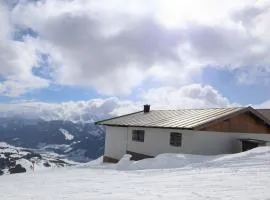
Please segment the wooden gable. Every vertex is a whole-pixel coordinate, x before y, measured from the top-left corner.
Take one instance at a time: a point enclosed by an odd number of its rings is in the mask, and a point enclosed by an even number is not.
[[[242,113],[238,114],[240,115],[233,116],[227,119],[219,120],[213,123],[209,124],[209,126],[200,129],[198,130],[205,131],[228,132],[252,133],[266,133],[270,134],[270,126],[268,125],[261,119],[252,113],[247,111],[248,112]]]

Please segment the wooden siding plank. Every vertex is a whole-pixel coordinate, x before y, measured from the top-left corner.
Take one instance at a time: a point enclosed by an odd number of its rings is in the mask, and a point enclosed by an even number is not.
[[[207,131],[226,132],[231,132],[250,133],[266,133],[270,134],[270,127],[262,120],[257,117],[250,112],[246,112],[238,115],[226,120],[224,120],[216,124],[211,125],[207,127],[200,130]]]

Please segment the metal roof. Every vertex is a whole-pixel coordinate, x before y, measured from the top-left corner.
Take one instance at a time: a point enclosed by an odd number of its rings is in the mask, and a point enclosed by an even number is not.
[[[256,109],[256,110],[270,120],[270,109]]]
[[[133,113],[126,115],[97,122],[95,123],[99,125],[118,126],[143,127],[177,128],[184,129],[193,129],[197,127],[216,120],[238,112],[246,111],[246,109],[253,109],[249,107],[247,108],[243,108],[237,107],[239,108],[220,108],[198,109],[194,109],[172,110],[152,110],[148,113],[140,112]]]

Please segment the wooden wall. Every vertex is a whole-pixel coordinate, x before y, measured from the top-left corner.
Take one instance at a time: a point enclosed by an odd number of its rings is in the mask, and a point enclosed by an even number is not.
[[[201,129],[201,130],[205,131],[209,131],[228,132],[232,132],[251,133],[269,133],[270,135],[270,127],[266,125],[263,121],[256,116],[249,112],[241,114],[240,114],[229,119],[221,121],[217,121],[217,123],[215,123],[206,128]]]

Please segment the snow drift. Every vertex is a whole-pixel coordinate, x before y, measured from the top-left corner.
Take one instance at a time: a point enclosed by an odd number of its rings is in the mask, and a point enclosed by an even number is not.
[[[115,168],[119,170],[134,170],[157,169],[182,168],[192,168],[197,167],[201,168],[206,167],[239,167],[246,164],[247,166],[251,159],[253,160],[253,164],[259,163],[263,163],[270,164],[270,147],[260,147],[244,152],[234,154],[230,154],[213,156],[208,156],[185,154],[161,154],[153,158],[149,158],[138,161],[130,161],[131,155],[126,155],[116,164]]]

